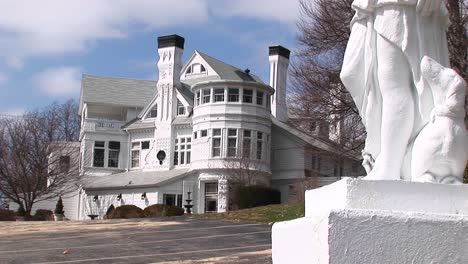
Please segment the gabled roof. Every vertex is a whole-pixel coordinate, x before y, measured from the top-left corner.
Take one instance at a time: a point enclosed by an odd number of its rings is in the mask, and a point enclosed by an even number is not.
[[[156,87],[157,81],[110,77],[88,75],[83,73],[81,85],[82,85],[80,100],[80,113],[84,103],[97,103],[133,107],[145,107],[151,100],[153,98],[156,91]]]
[[[293,136],[297,140],[299,140],[312,147],[319,148],[319,149],[342,155],[344,154],[347,157],[354,160],[360,160],[360,155],[357,153],[343,153],[343,149],[335,144],[331,142],[326,141],[319,138],[308,135],[297,129],[285,123],[278,120],[272,116],[272,125],[280,129],[286,133]]]
[[[141,171],[130,171],[119,173],[114,174],[106,176],[98,176],[100,177],[92,176],[88,177],[84,180],[85,182],[83,188],[86,190],[99,190],[108,189],[131,188],[153,187],[160,186],[179,178],[186,176],[189,170],[188,168],[184,169],[176,169],[165,171],[153,171],[149,172]]]
[[[264,82],[257,76],[253,74],[247,73],[243,70],[212,57],[199,51],[195,51],[214,69],[219,76],[221,80],[245,81],[256,82],[264,84]]]

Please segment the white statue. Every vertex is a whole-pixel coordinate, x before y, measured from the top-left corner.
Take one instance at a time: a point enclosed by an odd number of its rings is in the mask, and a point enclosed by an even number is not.
[[[341,76],[342,81],[351,94],[358,108],[367,132],[366,144],[363,153],[364,160],[363,164],[368,173],[366,179],[400,180],[420,179],[421,175],[412,175],[412,163],[422,164],[412,159],[412,147],[422,128],[428,124],[434,104],[434,99],[431,87],[421,74],[421,61],[424,56],[430,57],[445,67],[449,65],[447,43],[445,32],[448,22],[447,10],[441,0],[355,0],[352,5],[356,13],[351,23],[351,34],[345,54]],[[437,86],[438,90],[447,88]]]
[[[412,153],[411,173],[413,181],[449,183],[462,183],[465,166],[468,156],[468,138],[464,120],[465,114],[464,101],[465,103],[466,86],[465,81],[454,70],[443,67],[435,61],[428,57],[424,57],[421,63],[421,73],[429,85],[433,93],[434,97],[435,106],[431,114],[431,119],[427,125],[423,128],[416,138],[413,146]]]

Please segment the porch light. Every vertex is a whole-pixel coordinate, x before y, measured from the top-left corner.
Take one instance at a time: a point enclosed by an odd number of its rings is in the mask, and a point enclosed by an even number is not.
[[[117,201],[121,201],[122,197],[122,196],[121,192],[117,197]]]
[[[99,195],[95,195],[93,199],[94,202],[97,202],[99,197],[97,196]]]
[[[146,192],[144,192],[141,196],[141,200],[145,200],[147,196],[146,197]]]

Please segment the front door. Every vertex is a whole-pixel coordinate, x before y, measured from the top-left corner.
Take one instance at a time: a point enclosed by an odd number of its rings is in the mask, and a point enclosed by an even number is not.
[[[218,202],[218,183],[216,182],[208,182],[210,183],[205,183],[205,213],[216,212],[217,212]]]

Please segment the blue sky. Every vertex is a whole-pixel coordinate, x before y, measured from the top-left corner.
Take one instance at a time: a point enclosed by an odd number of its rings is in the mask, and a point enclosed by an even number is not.
[[[184,62],[188,59],[194,48],[242,69],[248,68],[264,80],[268,81],[268,46],[278,43],[295,51],[297,30],[295,24],[299,13],[297,0],[95,0],[45,0],[37,1],[15,0],[0,0],[0,113],[16,115],[24,111],[46,105],[54,101],[60,102],[72,98],[78,98],[82,73],[98,75],[148,79],[157,79],[157,36],[175,33],[185,37]]]

